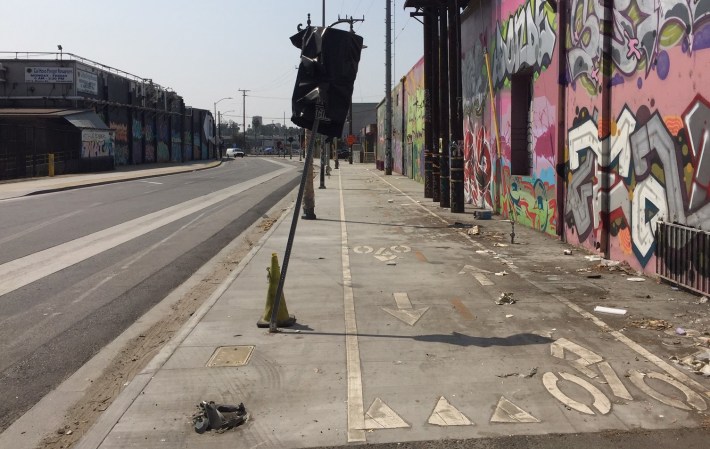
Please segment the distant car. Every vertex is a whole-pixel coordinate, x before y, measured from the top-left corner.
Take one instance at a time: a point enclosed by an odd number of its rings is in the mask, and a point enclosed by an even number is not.
[[[340,159],[348,159],[350,154],[348,150],[346,149],[339,149],[337,155],[339,160]]]
[[[226,152],[226,156],[235,158],[237,157],[241,157],[243,158],[245,154],[241,149],[237,148],[228,148]]]
[[[271,155],[274,154],[274,149],[272,147],[268,147],[264,149],[263,154]]]

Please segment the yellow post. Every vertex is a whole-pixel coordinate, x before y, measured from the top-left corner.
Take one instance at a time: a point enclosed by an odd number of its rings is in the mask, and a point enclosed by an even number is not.
[[[54,164],[54,154],[49,152],[48,157],[48,174],[51,178],[55,175]]]

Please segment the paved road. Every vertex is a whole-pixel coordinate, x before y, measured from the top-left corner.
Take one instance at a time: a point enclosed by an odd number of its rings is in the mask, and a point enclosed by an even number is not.
[[[220,250],[253,223],[297,185],[298,176],[297,165],[254,158],[227,161],[215,169],[0,201],[0,376],[0,432],[4,429],[194,272]]]

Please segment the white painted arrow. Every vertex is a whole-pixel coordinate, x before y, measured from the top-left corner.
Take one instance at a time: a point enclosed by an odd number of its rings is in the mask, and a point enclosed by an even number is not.
[[[376,398],[366,413],[364,422],[365,424],[364,430],[400,428],[408,428],[411,426],[404,421],[401,417],[379,398]]]
[[[385,262],[396,259],[398,257],[392,253],[389,249],[382,247],[384,248],[379,248],[375,253],[374,257],[383,262]]]
[[[428,311],[429,307],[425,307],[417,309],[413,309],[412,305],[407,293],[403,292],[404,293],[394,293],[394,298],[397,305],[397,309],[387,308],[381,308],[385,311],[409,325],[412,326]]]
[[[483,286],[490,285],[495,285],[485,274],[492,274],[492,272],[487,270],[478,268],[474,266],[469,265],[465,265],[459,273],[459,275],[466,274],[467,271],[471,273],[474,278]]]
[[[429,424],[440,426],[463,426],[474,425],[467,417],[451,404],[442,396],[439,400],[428,421]]]

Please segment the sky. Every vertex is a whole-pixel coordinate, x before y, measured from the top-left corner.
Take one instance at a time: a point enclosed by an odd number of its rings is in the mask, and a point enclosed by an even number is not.
[[[300,53],[289,41],[299,23],[306,25],[307,13],[311,13],[312,25],[323,25],[323,0],[183,0],[72,0],[67,2],[39,0],[1,0],[4,6],[0,18],[0,52],[56,52],[58,43],[67,52],[152,80],[163,87],[169,87],[184,98],[186,105],[213,111],[215,102],[226,97],[234,98],[219,102],[218,109],[227,117],[241,124],[243,114],[241,89],[248,89],[246,100],[246,124],[256,115],[262,116],[264,124],[285,122],[290,127],[291,99]],[[367,47],[363,50],[353,94],[353,102],[380,102],[385,96],[385,9],[387,0],[325,0],[325,22],[329,25],[345,15],[366,20],[355,25],[355,32],[362,36]],[[391,0],[393,4],[393,87],[423,55],[423,26],[403,8],[404,0]],[[348,24],[337,26],[347,30]],[[10,57],[0,53],[0,59]]]

